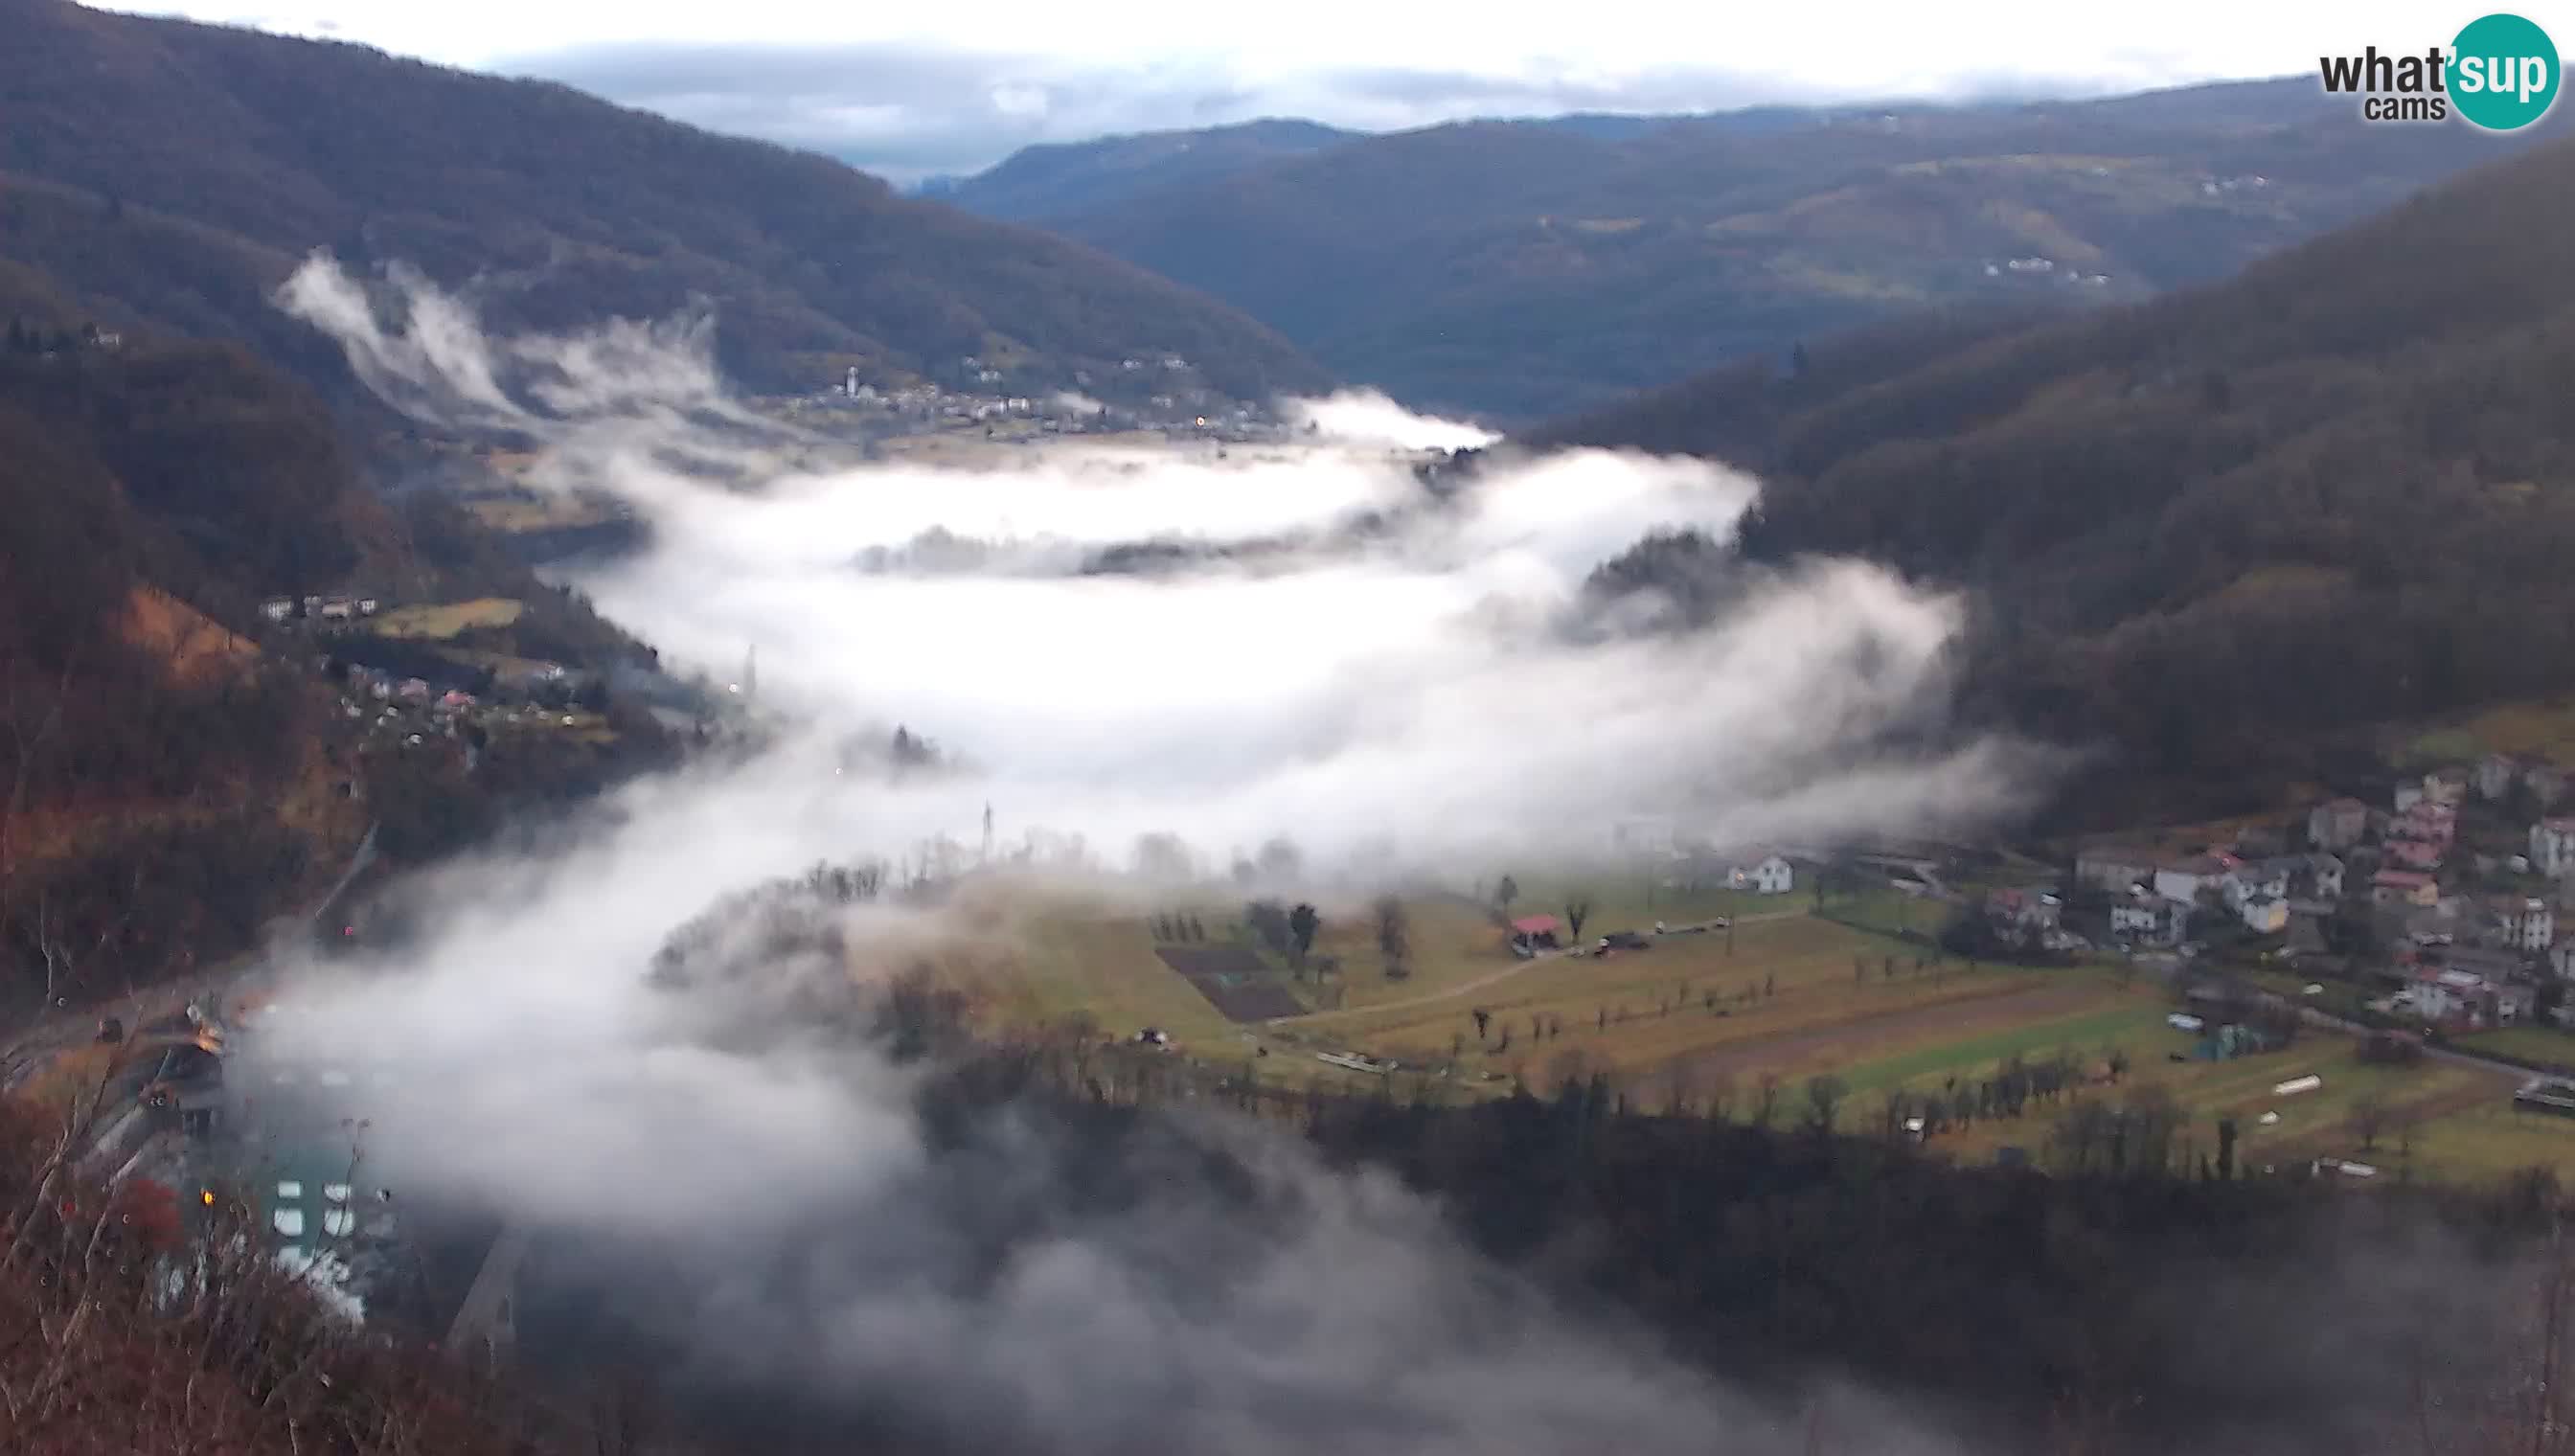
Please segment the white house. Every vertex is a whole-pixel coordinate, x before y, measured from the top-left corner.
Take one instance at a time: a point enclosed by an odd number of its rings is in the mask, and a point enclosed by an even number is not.
[[[2216,885],[2227,874],[2228,864],[2214,856],[2203,855],[2157,865],[2152,886],[2157,893],[2168,898],[2186,901],[2195,900],[2202,889]]]
[[[2394,787],[2392,801],[2394,810],[2399,813],[2406,812],[2427,797],[2424,785],[2419,779],[2400,780]]]
[[[2554,878],[2575,875],[2575,817],[2551,817],[2535,822],[2529,832],[2529,856],[2537,871]]]
[[[2190,905],[2140,890],[2114,903],[2110,911],[2110,925],[2114,936],[2133,940],[2174,943],[2185,937]]]
[[[2494,931],[2504,944],[2528,952],[2546,951],[2555,941],[2553,907],[2544,899],[2497,896],[2488,902]]]
[[[1728,877],[1731,887],[1766,894],[1785,893],[1794,889],[1794,868],[1786,858],[1774,853],[1754,863],[1736,866]]]
[[[2509,754],[2491,753],[2479,760],[2476,769],[2475,787],[2479,797],[2489,800],[2496,800],[2505,797],[2519,777],[2521,764]]]
[[[2234,907],[2246,925],[2259,933],[2280,933],[2286,929],[2289,917],[2288,904],[2283,897],[2265,894],[2256,894],[2242,898]]]
[[[2466,798],[2475,775],[2468,768],[2457,766],[2445,766],[2426,773],[2423,778],[2424,796],[2437,803],[2452,806],[2462,803]]]
[[[2279,859],[2246,860],[2230,868],[2220,881],[2221,892],[2229,905],[2240,910],[2248,900],[2263,898],[2285,900],[2290,890],[2290,861]]]
[[[2428,1021],[2443,1022],[2462,1020],[2477,1022],[2491,1020],[2493,1024],[2509,1024],[2520,1019],[2526,997],[2523,988],[2460,970],[2447,969],[2423,973],[2401,996],[2409,1003],[2413,1012]]]

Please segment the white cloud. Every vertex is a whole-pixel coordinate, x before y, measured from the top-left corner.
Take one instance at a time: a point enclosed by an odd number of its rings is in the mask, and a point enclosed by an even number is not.
[[[987,801],[1023,830],[1082,836],[1113,859],[1140,833],[1174,829],[1214,856],[1286,831],[1327,875],[1382,854],[1450,872],[1486,856],[1578,859],[1620,811],[1680,808],[1715,835],[1830,833],[1986,814],[2013,799],[2009,751],[1985,742],[1925,756],[1896,748],[1883,730],[1937,722],[1955,606],[1852,563],[1759,583],[1704,632],[1644,639],[1573,630],[1584,574],[1648,529],[1728,530],[1757,487],[1716,466],[1581,453],[1503,467],[1441,500],[1376,448],[1327,443],[1207,458],[1072,450],[982,471],[855,469],[717,490],[647,462],[709,412],[703,332],[615,327],[568,341],[479,342],[464,308],[398,279],[391,330],[320,260],[282,298],[348,347],[366,377],[435,420],[500,418],[629,498],[658,528],[651,552],[587,579],[601,606],[678,657],[728,668],[757,642],[763,695],[785,694],[815,727],[763,755],[640,780],[567,842],[452,867],[417,885],[423,933],[381,961],[312,979],[243,1055],[367,1067],[368,1179],[485,1202],[566,1239],[556,1276],[595,1265],[601,1294],[688,1354],[691,1394],[826,1417],[895,1412],[947,1449],[1310,1451],[1319,1440],[1434,1453],[1599,1446],[1633,1452],[1791,1449],[1799,1434],[1613,1329],[1557,1311],[1452,1246],[1433,1210],[1381,1177],[1332,1174],[1288,1142],[1206,1118],[1156,1124],[1120,1153],[1150,1165],[1113,1212],[1096,1212],[1098,1173],[1058,1128],[1005,1116],[927,1143],[908,1099],[915,1072],[764,1013],[786,993],[904,970],[926,946],[1009,958],[1035,942],[982,922],[1025,898],[971,900],[942,914],[871,906],[845,919],[846,952],[746,950],[753,982],[691,997],[650,988],[643,974],[669,933],[721,895],[828,857],[904,853],[930,834],[974,835]],[[837,770],[839,733],[900,719],[968,755],[972,772],[904,778]],[[1085,553],[1149,536],[1230,556],[1154,573],[1087,573]],[[952,548],[918,571],[858,565],[937,531]],[[1936,1439],[1870,1420],[1869,1450],[1947,1451]],[[694,448],[739,461],[743,416]]]
[[[1286,413],[1295,424],[1311,424],[1320,437],[1349,444],[1379,444],[1405,450],[1468,450],[1490,445],[1498,436],[1474,426],[1411,414],[1380,391],[1369,389],[1343,390],[1321,400],[1292,402]]]
[[[345,277],[317,261],[287,291],[288,306],[341,335],[368,378],[396,378],[419,409],[445,409],[425,380],[454,363],[456,399],[490,413],[496,356],[523,362],[547,390],[547,412],[510,408],[513,427],[546,436],[587,481],[623,493],[654,526],[657,548],[582,579],[601,608],[679,661],[724,674],[757,648],[764,696],[796,707],[829,735],[906,726],[972,760],[978,775],[870,791],[863,832],[886,854],[937,833],[970,834],[987,801],[1011,824],[1078,832],[1104,845],[1171,830],[1213,854],[1288,833],[1328,857],[1390,843],[1421,864],[1583,854],[1616,817],[1652,809],[1724,840],[1921,827],[2013,807],[2033,784],[2015,756],[1993,742],[1900,753],[1886,735],[1939,721],[1958,606],[1861,564],[1826,564],[1750,585],[1725,617],[1686,636],[1622,637],[1570,633],[1590,571],[1657,529],[1726,536],[1758,486],[1715,464],[1583,452],[1494,466],[1468,488],[1436,499],[1369,439],[1484,441],[1483,432],[1407,417],[1380,399],[1346,397],[1301,407],[1340,439],[1212,455],[1066,448],[975,471],[883,466],[776,478],[759,490],[712,489],[646,460],[638,436],[665,450],[710,406],[703,333],[620,326],[568,340],[464,348],[460,307],[402,279],[431,338],[389,334],[355,318]],[[1102,551],[1151,540],[1194,555],[1157,571],[1099,571]],[[641,407],[659,382],[674,382],[690,413]],[[730,440],[696,439],[702,454],[738,454]]]
[[[1449,12],[1323,0],[1283,25],[1276,13],[1135,0],[1066,23],[1063,10],[1034,0],[1007,0],[954,13],[843,6],[820,11],[796,0],[743,0],[718,8],[660,0],[567,0],[535,8],[492,0],[462,0],[430,10],[339,1],[286,9],[220,0],[184,0],[139,8],[354,39],[461,65],[610,42],[797,45],[900,44],[969,55],[1038,52],[1062,62],[1156,62],[1257,84],[1306,72],[1368,67],[1436,68],[1517,81],[1572,76],[1600,85],[1666,68],[1676,56],[1715,57],[1821,95],[1889,94],[2002,73],[2115,76],[2136,83],[2281,73],[2311,66],[2320,50],[2392,43],[2428,28],[2445,38],[2476,12],[2442,15],[2384,0],[2352,5],[2290,5],[2251,10],[2196,0],[2150,9],[2071,10],[2044,0],[1987,0],[1964,13],[1882,1],[1855,8],[1675,11],[1640,0],[1609,0],[1575,9],[1531,8],[1461,26]]]
[[[837,152],[899,179],[984,168],[1021,145],[1292,115],[1366,131],[1409,128],[1470,116],[1722,110],[1757,104],[2092,95],[2209,80],[2309,73],[2316,56],[2376,44],[2408,48],[2446,38],[2477,11],[2436,16],[2386,0],[2341,6],[2226,7],[2200,0],[2170,6],[2070,8],[2037,0],[1989,0],[1969,13],[1916,5],[1674,9],[1640,0],[1521,11],[1464,25],[1439,7],[1391,7],[1325,0],[1284,25],[1271,11],[1134,2],[1067,24],[1059,8],[1021,0],[951,12],[754,0],[719,7],[575,0],[536,7],[475,0],[430,8],[319,2],[297,11],[247,10],[235,0],[181,0],[152,10],[359,41],[452,64],[552,77],[704,126]]]

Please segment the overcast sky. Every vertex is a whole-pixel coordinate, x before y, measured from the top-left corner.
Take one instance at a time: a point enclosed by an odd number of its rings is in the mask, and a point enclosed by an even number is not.
[[[1025,0],[914,6],[777,0],[447,0],[423,6],[376,0],[185,0],[123,7],[347,39],[455,65],[552,78],[694,123],[830,152],[898,180],[979,170],[1026,144],[1288,115],[1380,131],[1465,116],[1713,110],[1761,103],[2102,93],[2203,80],[2313,72],[2318,54],[2377,46],[2410,51],[2445,40],[2484,7],[2368,0],[2252,5],[2201,0],[2085,5],[2056,0],[1689,7],[1666,0],[1589,0],[1583,4],[1392,5],[1366,0],[1229,6],[1150,0],[1083,9]],[[2549,25],[2565,0],[2521,9]]]

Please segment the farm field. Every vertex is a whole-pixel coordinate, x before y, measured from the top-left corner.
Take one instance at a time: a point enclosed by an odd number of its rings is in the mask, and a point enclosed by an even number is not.
[[[1839,1124],[1854,1131],[1877,1124],[1891,1094],[1919,1095],[1990,1076],[2003,1060],[2069,1058],[2083,1078],[2105,1077],[2115,1049],[2126,1070],[2012,1119],[1975,1122],[1934,1136],[1932,1153],[1974,1163],[2016,1145],[2044,1164],[2050,1130],[2078,1097],[2118,1104],[2152,1091],[2180,1112],[2183,1155],[2214,1157],[2218,1118],[2239,1124],[2238,1162],[2251,1169],[2329,1156],[2367,1161],[2391,1176],[2490,1179],[2533,1164],[2575,1170],[2575,1123],[2510,1110],[2515,1076],[2434,1060],[2391,1066],[2362,1061],[2354,1038],[2311,1029],[2289,1048],[2222,1061],[2179,1060],[2200,1038],[2165,1024],[2171,1005],[2159,981],[2094,965],[2031,968],[1932,960],[1927,945],[1805,913],[1809,897],[1776,895],[1725,932],[1661,936],[1649,950],[1519,960],[1508,953],[1485,910],[1463,897],[1409,901],[1412,974],[1386,979],[1364,906],[1329,911],[1315,953],[1342,957],[1342,1006],[1239,1024],[1171,964],[1146,915],[1060,903],[1025,921],[988,1000],[1008,1017],[1052,1021],[1084,1013],[1112,1036],[1158,1025],[1183,1053],[1230,1062],[1257,1055],[1264,1077],[1368,1085],[1369,1076],[1316,1063],[1316,1052],[1350,1052],[1452,1070],[1456,1095],[1501,1094],[1521,1083],[1542,1094],[1566,1077],[1603,1074],[1647,1107],[1724,1101],[1731,1115],[1745,1116],[1758,1086],[1777,1085],[1783,1117],[1801,1113],[1805,1080],[1829,1072],[1845,1086]],[[1326,999],[1236,938],[1235,905],[1210,899],[1196,906],[1217,965],[1266,965],[1272,981],[1243,1007]],[[1602,905],[1587,928],[1629,928],[1617,905]],[[2283,1096],[2273,1089],[2305,1074],[2322,1078],[2319,1088]],[[1895,908],[1891,894],[1883,906],[1835,901],[1836,914]],[[1696,919],[1702,907],[1666,906],[1664,919]]]
[[[2575,1119],[2519,1110],[2500,1098],[2416,1124],[2406,1142],[2406,1154],[2415,1177],[2452,1182],[2494,1182],[2525,1168],[2545,1167],[2563,1179],[2575,1179]]]
[[[2547,1066],[2575,1069],[2575,1034],[2544,1025],[2517,1025],[2472,1033],[2455,1038],[2454,1044],[2461,1050],[2495,1055]]]
[[[2405,764],[2429,767],[2444,763],[2471,761],[2485,752],[2525,754],[2560,763],[2575,761],[2575,698],[2511,703],[2425,732],[2405,744],[2399,755]]]
[[[2188,1156],[2215,1155],[2217,1120],[2231,1117],[2239,1124],[2239,1164],[2254,1169],[2326,1156],[2362,1160],[2389,1170],[2403,1141],[2419,1175],[2445,1140],[2450,1118],[2484,1109],[2507,1109],[2514,1080],[2489,1071],[2433,1061],[2398,1067],[2364,1062],[2351,1037],[2311,1032],[2286,1049],[2222,1061],[2171,1061],[2198,1038],[2163,1026],[2159,1003],[2104,1044],[2070,1043],[2079,1058],[2095,1063],[2110,1044],[2127,1052],[2129,1069],[2116,1085],[2094,1086],[2082,1094],[2117,1104],[2154,1090],[2168,1097],[2185,1118],[2179,1144]],[[1985,1122],[1934,1139],[1933,1149],[1964,1160],[1981,1161],[2003,1145],[2018,1145],[2038,1156],[2071,1098],[2048,1107],[2033,1106],[2022,1118]],[[2317,1089],[2284,1095],[2274,1088],[2306,1074],[2321,1078]],[[2372,1139],[2358,1123],[2374,1104],[2380,1126]],[[1923,1075],[1903,1084],[1915,1091],[1934,1089],[1941,1079]],[[1985,1074],[1993,1064],[1989,1060],[1959,1074]],[[2265,1113],[2277,1113],[2277,1122],[2263,1123]]]
[[[1015,952],[995,991],[1005,1018],[1026,1023],[1056,1022],[1087,1014],[1108,1034],[1127,1035],[1147,1026],[1161,1027],[1186,1048],[1212,1055],[1240,1041],[1239,1029],[1185,978],[1158,959],[1151,931],[1142,919],[1101,915],[1057,906],[1025,923],[1013,937]]]
[[[1649,949],[1592,957],[1551,956],[1516,962],[1497,948],[1484,954],[1482,974],[1445,977],[1451,993],[1372,1002],[1353,992],[1346,1009],[1300,1020],[1299,1035],[1329,1035],[1367,1053],[1421,1062],[1455,1061],[1471,1080],[1492,1072],[1542,1088],[1568,1075],[1601,1072],[1623,1080],[1663,1083],[1761,1069],[1789,1073],[1849,1064],[1896,1046],[1956,1035],[1960,1026],[2003,1026],[2035,1013],[2032,996],[2050,1005],[2091,1003],[2100,981],[2088,972],[2071,984],[2049,972],[1931,963],[1926,948],[1780,908],[1740,918],[1733,930],[1661,937]],[[1480,1007],[1489,1017],[1481,1035],[1471,1013]]]
[[[506,628],[516,623],[524,610],[523,604],[512,599],[484,598],[459,603],[415,606],[391,610],[374,620],[373,629],[377,635],[389,638],[445,642],[470,631]]]

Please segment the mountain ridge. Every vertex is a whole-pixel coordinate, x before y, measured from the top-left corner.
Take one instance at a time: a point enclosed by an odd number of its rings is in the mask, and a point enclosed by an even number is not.
[[[1047,218],[1050,227],[1238,304],[1355,383],[1375,384],[1414,407],[1506,421],[1559,416],[1726,361],[1934,305],[2023,299],[2045,289],[2067,302],[2123,301],[2225,275],[2264,254],[2391,204],[2419,187],[2531,140],[2470,134],[2465,127],[2371,128],[2303,78],[2085,100],[1683,116],[1610,138],[1537,123],[1473,121],[1360,138]]]
[[[505,327],[557,328],[607,315],[662,316],[705,296],[720,304],[719,354],[754,389],[816,387],[852,366],[887,379],[933,377],[975,355],[1053,382],[1148,351],[1188,356],[1215,386],[1242,399],[1327,387],[1330,378],[1276,334],[1222,304],[1078,244],[896,195],[887,184],[822,156],[705,132],[544,81],[505,80],[398,59],[363,47],[83,9],[64,0],[7,0],[14,45],[0,52],[0,86],[12,123],[0,140],[0,255],[49,270],[96,316],[149,320],[245,341],[313,376],[327,356],[269,308],[268,295],[292,265],[319,248],[361,265],[409,262],[449,287],[474,286]]]
[[[2114,766],[2095,806],[2193,800],[2214,808],[2327,770],[2370,727],[2557,693],[2575,656],[2575,432],[2561,406],[2575,391],[2575,289],[2553,259],[2575,229],[2575,141],[2560,139],[2453,179],[2387,212],[2259,261],[2232,279],[2068,320],[1817,342],[1802,374],[1746,363],[1523,435],[1530,447],[1604,446],[1720,457],[1761,473],[1766,490],[1742,530],[1742,556],[1766,564],[1809,554],[1857,554],[1976,596],[1969,674],[1981,711],[2059,738],[2108,744]],[[1702,558],[1688,569],[1723,576],[1731,567]]]

